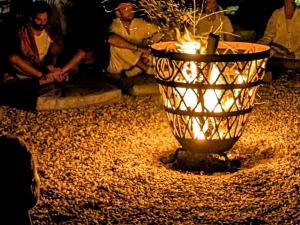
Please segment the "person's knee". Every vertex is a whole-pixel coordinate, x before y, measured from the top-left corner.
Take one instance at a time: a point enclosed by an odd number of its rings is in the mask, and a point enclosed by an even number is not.
[[[9,63],[13,64],[17,64],[20,60],[21,59],[18,55],[14,54],[13,54],[9,56],[8,59]]]
[[[82,49],[78,49],[76,53],[76,55],[80,58],[84,59],[86,56],[86,51],[85,51]]]
[[[79,53],[77,54],[80,54],[83,60],[86,64],[90,64],[94,63],[95,58],[94,55],[94,51],[92,50],[79,50]]]

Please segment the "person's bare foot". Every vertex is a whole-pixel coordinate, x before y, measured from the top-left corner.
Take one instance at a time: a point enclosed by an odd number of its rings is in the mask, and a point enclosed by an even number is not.
[[[69,80],[69,76],[67,74],[63,74],[61,70],[58,70],[51,72],[45,75],[45,77],[40,80],[40,85],[42,85],[54,82],[65,82]]]
[[[54,77],[55,81],[59,82],[63,82],[64,80],[63,74],[61,70],[57,70],[57,71],[52,72],[48,75],[50,75],[50,74]]]
[[[54,81],[61,82],[65,82],[69,80],[69,77],[67,73],[64,73],[60,70],[56,70],[58,71],[55,71],[48,74],[54,77],[53,78],[56,80]]]
[[[51,74],[48,74],[41,79],[39,80],[39,84],[41,85],[50,84],[48,83],[53,83],[55,80],[54,76],[50,73]]]
[[[3,77],[3,83],[6,83],[12,81],[16,81],[16,78],[10,74],[9,73],[5,73]]]

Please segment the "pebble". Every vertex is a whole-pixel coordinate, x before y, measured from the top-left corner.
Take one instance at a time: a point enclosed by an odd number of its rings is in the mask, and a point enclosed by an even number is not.
[[[46,111],[34,113],[3,106],[0,107],[0,134],[18,135],[27,142],[36,161],[41,179],[41,196],[38,205],[31,210],[33,224],[198,224],[255,224],[259,223],[278,224],[300,224],[299,214],[300,152],[300,93],[296,84],[288,85],[291,81],[284,77],[260,88],[257,103],[249,117],[244,133],[231,150],[230,154],[243,155],[242,164],[238,171],[231,173],[218,173],[210,175],[177,170],[168,165],[162,164],[159,159],[175,151],[180,146],[172,134],[158,96],[142,96],[136,97],[124,96],[121,102],[108,105],[92,106],[88,108],[57,111]]]

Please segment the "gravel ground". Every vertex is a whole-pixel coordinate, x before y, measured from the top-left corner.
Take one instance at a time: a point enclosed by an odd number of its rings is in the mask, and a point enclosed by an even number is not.
[[[111,105],[100,105],[87,108],[33,113],[6,107],[0,107],[0,115],[1,121],[0,134],[14,134],[21,137],[27,141],[37,163],[41,180],[41,197],[37,206],[31,212],[34,224],[244,224],[300,224],[300,195],[299,191],[300,179],[300,80],[287,80],[284,76],[282,78],[259,89],[261,98],[257,98],[258,103],[250,116],[245,132],[232,149],[231,153],[243,155],[242,165],[238,171],[233,173],[217,173],[206,175],[200,172],[186,172],[173,169],[170,165],[162,164],[159,159],[175,151],[179,144],[172,135],[164,112],[157,96],[137,97],[124,97],[122,102]]]

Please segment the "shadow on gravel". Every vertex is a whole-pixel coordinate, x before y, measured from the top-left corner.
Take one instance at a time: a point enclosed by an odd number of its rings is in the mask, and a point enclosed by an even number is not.
[[[212,154],[208,155],[203,155],[199,153],[186,151],[179,149],[173,153],[160,157],[160,161],[166,166],[174,170],[191,172],[197,174],[203,174],[210,175],[216,173],[233,173],[239,170],[252,168],[258,165],[266,162],[270,160],[275,157],[275,152],[274,148],[270,147],[266,147],[262,148],[256,147],[257,148],[245,149],[241,152],[247,152],[248,154],[229,152],[223,155]]]
[[[242,162],[240,158],[234,157],[229,157],[225,154],[223,155],[211,154],[207,155],[199,154],[198,152],[194,152],[186,151],[180,148],[174,153],[172,153],[166,156],[161,157],[160,160],[162,163],[175,170],[182,171],[186,171],[198,174],[205,174],[209,175],[215,173],[231,173],[235,172],[241,168]]]

